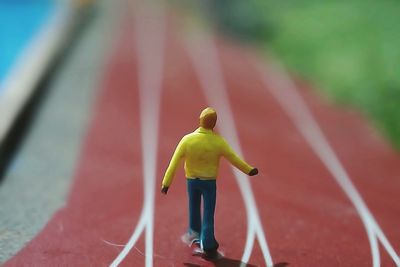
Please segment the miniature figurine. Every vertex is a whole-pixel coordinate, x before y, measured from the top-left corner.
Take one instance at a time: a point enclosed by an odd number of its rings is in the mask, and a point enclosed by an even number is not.
[[[216,259],[219,255],[217,250],[219,245],[214,236],[214,214],[216,202],[216,180],[218,175],[219,161],[221,156],[225,158],[232,164],[243,172],[251,176],[258,174],[258,169],[251,166],[236,155],[225,139],[213,131],[217,121],[217,112],[213,109],[209,107],[201,112],[199,120],[200,127],[192,133],[185,135],[178,144],[167,169],[163,180],[161,192],[166,195],[175,175],[176,170],[183,159],[185,163],[184,167],[187,180],[187,188],[189,200],[189,227],[187,232],[182,237],[182,241],[189,245],[195,244],[199,245],[204,257],[208,259]],[[201,220],[201,197],[203,197],[203,220]]]

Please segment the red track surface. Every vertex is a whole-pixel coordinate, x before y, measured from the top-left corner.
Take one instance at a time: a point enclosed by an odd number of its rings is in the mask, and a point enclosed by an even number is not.
[[[218,48],[240,141],[247,161],[259,168],[261,175],[250,178],[263,226],[274,263],[288,262],[290,266],[371,266],[371,255],[366,233],[357,212],[316,155],[305,141],[282,108],[267,91],[246,51],[221,41]],[[54,216],[40,234],[4,266],[108,266],[123,248],[106,243],[125,244],[135,228],[142,208],[143,194],[142,160],[140,138],[137,65],[133,32],[130,24],[126,23],[104,74],[104,80],[93,119],[88,131],[67,206]],[[227,259],[216,263],[210,263],[191,255],[191,250],[180,241],[180,236],[187,228],[187,199],[183,170],[179,171],[167,196],[158,193],[158,187],[173,150],[181,137],[197,127],[198,114],[207,104],[192,64],[175,32],[169,32],[167,38],[165,74],[162,91],[160,138],[158,150],[157,185],[155,211],[154,266],[238,266],[243,253],[247,228],[245,208],[230,168],[224,161],[219,174],[216,219],[216,236]],[[400,251],[400,209],[398,193],[400,186],[400,159],[375,133],[362,118],[350,111],[339,110],[325,104],[311,93],[305,84],[298,84],[302,89],[301,93],[365,201],[396,251]],[[120,266],[144,266],[145,241],[143,235]],[[256,242],[249,265],[265,266],[263,255]],[[390,257],[381,248],[382,266],[395,266]]]

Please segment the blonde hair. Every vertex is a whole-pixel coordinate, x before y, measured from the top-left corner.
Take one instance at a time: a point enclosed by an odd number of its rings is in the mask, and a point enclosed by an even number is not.
[[[217,115],[216,111],[212,108],[211,107],[207,107],[201,112],[200,117],[200,126],[207,129],[212,129],[215,127],[217,120]]]

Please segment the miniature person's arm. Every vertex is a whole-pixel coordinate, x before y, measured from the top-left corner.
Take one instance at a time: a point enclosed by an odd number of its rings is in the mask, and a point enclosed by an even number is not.
[[[251,166],[239,157],[224,139],[223,140],[223,156],[233,165],[244,173],[250,175],[250,176],[257,175],[258,173],[258,169]]]
[[[161,192],[165,194],[167,193],[168,189],[174,178],[177,167],[179,166],[184,156],[185,152],[185,146],[184,137],[179,143],[177,146],[166,171],[162,182],[162,188]]]

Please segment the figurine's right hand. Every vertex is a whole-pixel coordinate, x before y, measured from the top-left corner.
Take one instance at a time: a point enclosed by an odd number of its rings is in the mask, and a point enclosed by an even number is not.
[[[166,195],[168,191],[169,187],[162,186],[161,193]]]
[[[257,168],[253,168],[249,173],[248,175],[251,176],[257,175],[258,173],[258,169]]]

